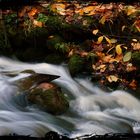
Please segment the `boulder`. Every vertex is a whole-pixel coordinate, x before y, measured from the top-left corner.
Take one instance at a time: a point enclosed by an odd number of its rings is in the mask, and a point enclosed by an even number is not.
[[[50,83],[43,83],[41,84],[35,88],[34,88],[28,92],[27,97],[27,99],[30,103],[35,104],[40,108],[51,114],[55,115],[59,115],[62,114],[68,110],[69,106],[69,104],[64,94],[62,93],[61,88],[54,84]]]
[[[39,85],[41,83],[46,82],[50,82],[55,79],[59,78],[59,76],[53,75],[44,74],[38,73],[34,73],[34,72],[30,70],[31,71],[27,70],[29,71],[25,70],[27,71],[22,71],[22,73],[32,74],[29,76],[29,75],[17,81],[17,86],[18,86],[20,91],[23,91],[28,90]]]
[[[78,74],[78,73],[83,71],[83,69],[85,66],[84,67],[85,62],[84,58],[80,57],[82,56],[77,55],[73,55],[73,57],[72,55],[68,63],[68,67],[69,69],[71,74],[74,75]]]

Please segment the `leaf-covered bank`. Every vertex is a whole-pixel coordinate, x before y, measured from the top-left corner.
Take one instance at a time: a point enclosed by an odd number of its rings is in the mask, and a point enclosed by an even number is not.
[[[8,9],[1,11],[1,18],[2,16],[1,25],[0,46],[1,54],[13,56],[23,61],[41,61],[50,63],[59,64],[63,62],[67,63],[71,74],[74,76],[81,73],[87,73],[92,75],[92,80],[97,81],[101,84],[106,85],[112,88],[116,88],[118,87],[125,88],[127,87],[134,90],[137,89],[140,75],[139,71],[140,67],[140,9],[139,2],[129,5],[122,3],[115,3],[103,4],[95,2],[79,2],[75,1],[71,2],[61,1],[57,2],[41,2],[40,4],[29,6],[24,6],[17,10]]]

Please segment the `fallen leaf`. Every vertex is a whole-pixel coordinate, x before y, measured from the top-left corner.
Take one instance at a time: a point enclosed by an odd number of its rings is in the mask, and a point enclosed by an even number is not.
[[[113,75],[109,75],[108,77],[107,75],[107,79],[110,83],[114,82],[117,82],[119,78],[117,76]]]
[[[122,30],[123,32],[126,27],[124,24],[122,27]]]
[[[132,39],[133,42],[137,42],[137,39]]]
[[[127,72],[131,72],[136,70],[136,67],[133,66],[132,63],[128,63],[130,64],[127,64],[126,69]]]
[[[106,56],[105,56],[101,58],[103,62],[112,63],[118,61],[116,59],[112,58],[112,55],[108,55]]]
[[[95,30],[94,30],[91,32],[95,35],[100,31],[97,29]]]
[[[73,49],[69,52],[68,57],[69,57],[73,55],[74,51]]]
[[[103,24],[103,26],[106,20],[106,16],[103,16],[99,21],[99,23]]]
[[[98,39],[97,44],[101,44],[101,43],[103,40],[104,36],[100,36]]]
[[[120,44],[115,47],[116,51],[117,54],[120,55],[122,54],[122,51],[121,44]]]
[[[133,79],[129,85],[133,90],[136,90],[137,86],[137,84],[136,80]]]
[[[111,40],[110,38],[111,43],[113,44],[117,43],[117,39],[112,38]]]
[[[123,60],[124,62],[128,62],[131,58],[132,54],[132,52],[128,52],[124,55]]]
[[[35,20],[33,20],[33,24],[38,27],[42,27],[43,26],[42,22]]]
[[[111,41],[108,37],[104,36],[106,40],[109,44],[111,47],[111,44],[112,46]]]
[[[84,13],[89,13],[95,9],[95,7],[93,6],[88,6],[83,8]]]
[[[126,10],[126,12],[128,16],[136,12],[137,11],[134,6],[128,6]]]
[[[140,50],[140,43],[131,43],[132,47],[133,45],[133,50]]]

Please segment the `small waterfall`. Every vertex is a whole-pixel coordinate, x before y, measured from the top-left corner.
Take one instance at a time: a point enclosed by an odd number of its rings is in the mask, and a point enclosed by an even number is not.
[[[45,63],[25,63],[10,59],[2,57],[0,57],[0,135],[6,135],[14,133],[24,135],[28,135],[38,137],[44,136],[47,132],[51,130],[70,137],[74,137],[93,133],[98,134],[113,133],[124,133],[129,132],[140,133],[140,101],[128,93],[124,91],[120,91],[118,90],[111,93],[107,93],[103,91],[97,87],[87,79],[79,78],[74,79],[71,77],[67,68],[65,65],[53,65]],[[14,84],[17,80],[29,75],[22,73],[11,77],[6,73],[17,73],[27,69],[31,69],[38,73],[59,75],[61,77],[53,81],[56,83],[62,88],[67,96],[70,97],[70,106],[69,110],[65,114],[56,116],[48,114],[47,112],[42,111],[38,108],[34,106],[28,105],[24,94],[22,93],[19,94],[18,88]]]

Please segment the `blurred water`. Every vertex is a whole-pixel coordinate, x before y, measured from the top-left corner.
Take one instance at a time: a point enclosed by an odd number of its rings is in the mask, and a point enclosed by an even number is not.
[[[29,135],[33,136],[38,137],[44,136],[49,130],[55,131],[61,134],[67,135],[70,137],[74,137],[93,133],[97,134],[114,133],[122,133],[129,132],[140,133],[140,101],[128,93],[124,91],[115,91],[111,93],[107,93],[95,86],[87,79],[72,79],[66,67],[67,66],[62,66],[54,65],[43,63],[34,64],[24,63],[17,61],[12,60],[7,58],[1,57],[0,60],[0,135],[10,134],[14,133],[24,135]],[[53,81],[62,87],[65,93],[68,97],[70,101],[70,108],[64,115],[54,116],[40,110],[35,106],[28,105],[25,94],[23,93],[19,93],[18,89],[15,84],[16,81],[28,75],[23,73],[13,77],[7,76],[6,73],[17,73],[27,69],[31,69],[39,73],[52,74],[62,76],[58,79]]]

